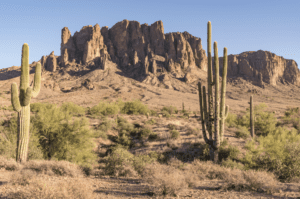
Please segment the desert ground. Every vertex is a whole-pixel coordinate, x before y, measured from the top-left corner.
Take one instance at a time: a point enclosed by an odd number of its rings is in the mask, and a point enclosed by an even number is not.
[[[30,171],[23,165],[15,166],[19,169],[9,170],[0,164],[0,198],[116,198],[296,198],[300,197],[300,182],[283,183],[273,179],[270,172],[256,171],[259,173],[248,173],[248,178],[243,178],[244,174],[238,169],[232,169],[214,165],[209,161],[203,161],[197,158],[201,152],[201,147],[190,147],[204,142],[200,118],[199,98],[197,88],[197,82],[207,85],[207,73],[203,70],[198,80],[189,85],[177,78],[178,85],[183,85],[180,90],[168,89],[162,86],[135,80],[112,64],[108,70],[97,69],[89,70],[74,67],[64,71],[58,69],[55,73],[43,71],[42,76],[42,84],[40,92],[37,97],[31,99],[31,103],[42,102],[60,105],[65,102],[71,102],[84,108],[96,106],[100,101],[112,102],[122,98],[124,102],[137,99],[149,107],[149,109],[157,111],[158,115],[133,115],[117,114],[124,118],[130,123],[138,123],[143,124],[152,119],[157,122],[149,125],[151,130],[159,135],[160,139],[152,141],[145,140],[128,150],[133,154],[147,154],[152,151],[162,153],[169,150],[172,157],[167,164],[156,164],[145,167],[145,171],[154,171],[150,174],[142,176],[138,175],[134,171],[127,176],[107,175],[102,172],[105,163],[102,159],[107,155],[107,150],[114,140],[100,138],[94,139],[97,146],[95,150],[99,156],[99,163],[88,176],[79,174],[75,167],[62,166],[68,168],[79,175],[70,175],[60,176]],[[298,86],[279,83],[275,86],[265,84],[264,88],[256,86],[241,77],[228,78],[225,104],[229,106],[229,113],[240,114],[249,107],[250,95],[253,95],[254,105],[264,103],[268,106],[266,111],[273,112],[279,122],[282,118],[288,107],[298,107],[300,103],[300,90]],[[11,85],[13,81],[20,85],[20,68],[16,68],[9,71],[2,71],[0,75],[1,107],[9,107],[11,103]],[[230,145],[237,147],[242,154],[246,153],[245,144],[251,137],[244,139],[235,136],[236,128],[225,126],[224,140],[226,139]],[[163,107],[173,106],[182,111],[182,102],[189,113],[188,117],[184,117],[180,112],[174,114],[170,117],[165,117],[160,112]],[[101,123],[101,117],[90,117],[87,114],[91,130]],[[169,129],[171,124],[179,131],[180,135],[178,139],[172,139]],[[0,113],[0,119],[10,118],[13,111],[2,109]],[[87,78],[94,84],[94,89],[90,90],[80,84]],[[241,189],[236,185],[230,186],[235,183],[240,184],[250,183],[253,189]],[[60,89],[55,91],[47,86],[43,86],[54,82],[58,82]],[[176,195],[169,193],[163,196],[162,189],[175,190]],[[11,160],[0,159],[7,164],[19,165]],[[34,79],[34,67],[31,67],[30,82]],[[190,128],[197,129],[194,133],[186,133]],[[117,132],[112,130],[106,133],[116,136]],[[23,179],[29,182],[25,185],[19,182]],[[111,115],[108,119],[115,119],[118,115]],[[217,177],[206,177],[212,173]],[[199,169],[206,174],[198,174]],[[183,169],[178,168],[185,162]],[[62,191],[60,187],[66,187]],[[27,168],[30,168],[29,161]]]

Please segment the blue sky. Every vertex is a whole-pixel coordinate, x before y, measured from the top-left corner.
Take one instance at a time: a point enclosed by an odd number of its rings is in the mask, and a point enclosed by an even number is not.
[[[1,68],[21,65],[21,51],[23,43],[29,43],[29,62],[38,61],[44,55],[49,55],[53,50],[55,55],[60,55],[61,29],[66,26],[70,30],[72,35],[84,26],[98,23],[100,27],[105,26],[111,27],[118,22],[125,19],[133,20],[150,25],[156,21],[162,20],[165,33],[186,31],[193,35],[202,39],[202,47],[207,51],[207,22],[212,21],[212,43],[217,40],[219,57],[223,56],[223,48],[227,46],[228,54],[239,54],[246,51],[253,51],[262,50],[269,51],[285,58],[295,60],[300,68],[300,0],[253,0],[249,1],[241,0],[213,0],[209,1],[195,0],[171,0],[152,0],[148,1],[140,0],[69,0],[0,0],[0,44],[1,48],[0,52]]]

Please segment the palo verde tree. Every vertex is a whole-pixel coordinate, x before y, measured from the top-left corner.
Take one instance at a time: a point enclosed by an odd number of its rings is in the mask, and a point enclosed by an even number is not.
[[[225,110],[225,98],[226,88],[227,66],[227,47],[224,48],[223,65],[222,81],[221,98],[221,106],[220,108],[219,85],[219,68],[218,55],[217,42],[214,42],[214,48],[215,70],[215,77],[213,82],[212,60],[211,51],[211,23],[209,20],[208,25],[208,37],[207,41],[208,49],[208,105],[207,107],[206,93],[206,89],[203,85],[203,91],[201,91],[201,82],[198,83],[199,99],[203,135],[205,142],[209,145],[210,149],[210,159],[214,161],[214,162],[218,162],[218,155],[219,151],[220,143],[223,139],[224,127],[225,120],[228,114],[229,105],[227,105]],[[213,86],[215,86],[215,102],[213,95]],[[209,134],[209,138],[207,139],[206,128]],[[212,138],[213,132],[214,132],[214,138]],[[214,130],[213,129],[213,123],[214,125]]]
[[[16,159],[17,162],[23,163],[27,161],[28,146],[29,140],[30,118],[30,105],[31,97],[35,97],[39,94],[41,82],[41,64],[37,63],[35,70],[33,90],[29,85],[29,47],[27,43],[24,43],[22,49],[21,73],[20,80],[20,95],[18,95],[18,89],[16,83],[12,83],[11,88],[11,101],[14,111],[18,111],[18,126]]]

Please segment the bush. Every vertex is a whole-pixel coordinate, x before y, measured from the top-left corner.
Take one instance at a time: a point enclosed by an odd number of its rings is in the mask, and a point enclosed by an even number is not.
[[[176,130],[172,130],[170,131],[171,135],[171,138],[178,139],[180,135],[180,133]]]
[[[237,124],[237,115],[229,112],[227,118],[225,119],[225,123],[226,123],[228,127],[235,127]]]
[[[237,138],[241,138],[245,139],[249,137],[250,133],[251,132],[249,132],[247,127],[238,125],[237,128],[239,130],[235,131],[235,133]]]
[[[14,114],[14,116],[8,120],[3,121],[1,124],[5,126],[0,126],[1,133],[0,134],[0,155],[10,158],[16,159],[17,137],[17,114]],[[43,159],[43,155],[42,148],[39,143],[39,139],[34,132],[34,127],[32,123],[33,119],[31,116],[30,128],[30,132],[28,148],[28,160],[35,159]]]
[[[144,156],[144,155],[136,157],[125,148],[122,146],[118,145],[111,148],[112,152],[109,157],[104,157],[106,164],[104,169],[106,175],[121,176],[131,176],[135,177],[142,173],[144,167],[147,163],[155,161],[155,158],[150,158],[148,155]]]
[[[275,131],[276,127],[277,120],[273,113],[270,112],[266,112],[264,109],[268,106],[264,103],[263,103],[254,107],[254,113],[255,119],[254,126],[255,130],[255,134],[259,136],[260,135],[265,136],[269,134],[270,133]],[[238,117],[237,122],[238,125],[247,127],[248,130],[250,127],[250,110],[248,107],[245,115]]]
[[[132,114],[136,115],[140,114],[145,115],[147,115],[148,111],[149,113],[150,111],[147,106],[148,105],[144,105],[141,101],[135,100],[136,101],[129,102],[125,102],[123,107],[121,109],[121,113],[125,114],[129,114],[132,115]]]
[[[163,111],[165,111],[169,113],[169,115],[171,115],[177,112],[178,111],[176,107],[172,106],[167,106],[169,107],[164,107],[160,110]]]
[[[66,160],[71,162],[76,163],[82,166],[89,166],[95,163],[97,158],[96,154],[93,152],[94,144],[92,139],[94,135],[92,131],[89,130],[89,121],[85,118],[75,120],[72,124],[70,121],[71,117],[68,112],[62,111],[54,105],[47,105],[48,108],[44,108],[38,111],[37,115],[33,119],[34,134],[39,138],[39,143],[41,147],[43,152],[43,156],[45,159],[60,160]]]
[[[89,114],[93,115],[102,116],[115,115],[119,113],[120,109],[119,104],[118,106],[117,102],[107,103],[109,102],[100,102],[99,104],[93,107],[89,110]]]
[[[151,125],[156,124],[156,120],[152,118],[152,119],[149,120],[144,123],[146,124],[150,124]]]
[[[170,118],[171,116],[168,111],[164,110],[161,112],[163,117]]]
[[[276,130],[265,137],[261,137],[257,138],[260,144],[256,147],[253,140],[247,142],[245,147],[248,151],[242,161],[247,169],[261,169],[266,170],[272,172],[282,181],[290,180],[293,177],[300,177],[300,170],[298,166],[300,162],[297,157],[300,149],[297,145],[298,144],[299,146],[300,136],[295,129],[290,131],[285,128],[279,127]]]

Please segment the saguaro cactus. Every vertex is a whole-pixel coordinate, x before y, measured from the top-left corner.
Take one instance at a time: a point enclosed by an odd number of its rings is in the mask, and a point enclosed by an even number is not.
[[[253,104],[253,97],[251,94],[250,99],[250,131],[252,139],[253,139],[255,135],[254,132],[254,119]]]
[[[202,125],[203,136],[205,141],[210,147],[210,159],[217,163],[218,157],[220,142],[223,138],[224,126],[224,121],[228,114],[228,110],[229,108],[227,104],[226,108],[225,107],[226,80],[227,72],[227,47],[224,48],[223,69],[222,77],[223,79],[222,83],[221,98],[221,113],[220,115],[219,88],[219,68],[218,57],[217,42],[214,42],[214,47],[215,69],[215,77],[213,83],[213,76],[211,56],[211,49],[210,45],[211,41],[211,23],[209,20],[208,25],[208,109],[207,111],[206,89],[203,85],[203,91],[201,91],[201,82],[198,83],[199,97],[200,109]],[[212,86],[215,85],[215,108],[213,105],[213,101]],[[212,126],[214,121],[214,139],[212,139],[213,130]],[[209,134],[209,138],[206,136],[206,128]],[[212,114],[215,109],[215,115]]]
[[[12,83],[11,88],[11,99],[12,105],[14,110],[18,112],[18,127],[17,142],[16,161],[21,163],[26,162],[27,158],[29,138],[30,118],[30,103],[31,97],[35,97],[39,94],[41,82],[41,65],[39,62],[37,63],[34,77],[34,81],[33,90],[29,85],[29,47],[27,43],[25,43],[22,48],[21,76],[20,77],[20,95],[18,95],[17,83]]]

